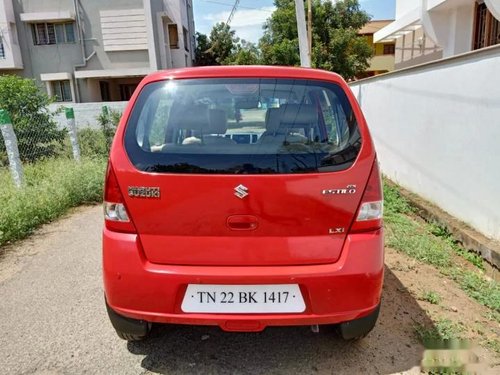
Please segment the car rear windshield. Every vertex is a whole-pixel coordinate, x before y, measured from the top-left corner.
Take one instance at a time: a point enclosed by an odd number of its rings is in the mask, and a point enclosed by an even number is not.
[[[125,147],[130,159],[137,169],[148,172],[165,173],[215,174],[269,174],[330,172],[348,168],[355,160],[361,147],[361,139],[355,116],[343,89],[337,84],[323,81],[292,79],[236,79],[204,79],[170,80],[147,84],[140,93],[129,118],[125,135]]]

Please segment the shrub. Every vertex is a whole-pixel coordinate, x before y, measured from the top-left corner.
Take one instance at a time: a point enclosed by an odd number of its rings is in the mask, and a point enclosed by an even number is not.
[[[18,146],[21,160],[30,162],[57,155],[63,144],[66,133],[65,129],[59,130],[53,118],[53,113],[49,112],[48,105],[53,102],[51,98],[37,87],[34,80],[23,78],[13,75],[0,76],[0,103],[1,108],[6,110],[10,115],[12,122],[18,141]],[[0,142],[0,156],[5,154],[5,146],[3,142]]]
[[[22,189],[18,189],[13,185],[9,170],[0,170],[0,215],[0,246],[8,242],[23,238],[30,234],[36,228],[42,224],[52,221],[64,213],[71,207],[86,203],[96,203],[102,200],[103,185],[106,162],[104,158],[83,158],[79,164],[73,160],[65,158],[55,158],[26,165],[25,171],[26,184]]]
[[[88,128],[84,128],[78,132],[78,140],[82,156],[99,156],[106,157],[108,153],[106,138],[104,134],[101,130]]]
[[[102,132],[104,136],[106,149],[107,153],[109,152],[116,129],[117,126],[121,117],[121,113],[112,109],[110,110],[107,106],[103,106],[101,113],[97,116],[97,120],[101,128]]]

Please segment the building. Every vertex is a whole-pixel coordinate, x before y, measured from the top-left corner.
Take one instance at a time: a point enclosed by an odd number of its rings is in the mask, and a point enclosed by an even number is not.
[[[47,92],[63,102],[87,102],[128,100],[142,77],[155,70],[191,66],[194,60],[194,26],[192,0],[23,0],[0,0],[0,74],[15,74],[36,79]]]
[[[375,43],[396,42],[395,61],[395,68],[399,69],[471,51],[500,43],[500,0],[396,0],[396,20],[375,33],[374,38]]]
[[[357,34],[364,36],[372,47],[374,51],[374,55],[370,62],[370,65],[363,75],[357,78],[364,78],[388,72],[394,70],[394,61],[395,45],[394,41],[387,41],[375,43],[374,40],[374,33],[393,22],[393,20],[375,20],[367,23]]]

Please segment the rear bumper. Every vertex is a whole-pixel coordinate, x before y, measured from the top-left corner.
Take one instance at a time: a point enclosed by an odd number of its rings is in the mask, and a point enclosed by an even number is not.
[[[103,270],[106,299],[111,309],[123,316],[150,322],[201,325],[217,325],[227,331],[258,331],[268,326],[330,324],[354,320],[368,315],[376,309],[380,302],[383,279],[383,230],[348,235],[340,259],[332,264],[299,266],[237,267],[193,266],[181,266],[153,264],[146,259],[136,235],[113,232],[105,229],[103,235]],[[214,314],[184,313],[181,309],[182,300],[188,284],[299,284],[307,307],[303,313],[283,314]]]

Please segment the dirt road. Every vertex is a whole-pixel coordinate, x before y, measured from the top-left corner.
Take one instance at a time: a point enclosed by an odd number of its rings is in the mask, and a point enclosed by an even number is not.
[[[193,374],[368,374],[417,373],[423,350],[414,333],[415,324],[431,324],[426,313],[394,272],[387,267],[381,315],[376,329],[365,339],[356,343],[346,343],[336,336],[332,329],[322,328],[317,335],[308,328],[270,328],[261,333],[224,333],[217,328],[173,326],[155,327],[151,338],[141,343],[128,343],[119,339],[114,332],[105,313],[100,266],[100,233],[102,222],[101,207],[86,207],[77,210],[63,219],[45,227],[29,239],[6,249],[0,258],[0,372],[6,374],[40,373],[45,374],[141,374],[146,373]],[[400,262],[393,255],[391,263]]]

